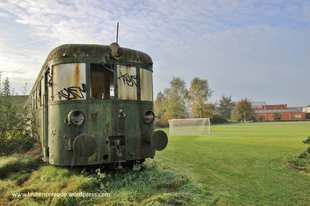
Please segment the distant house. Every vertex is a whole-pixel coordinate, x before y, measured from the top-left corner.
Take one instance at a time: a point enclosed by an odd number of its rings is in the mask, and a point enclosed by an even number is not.
[[[308,107],[304,107],[303,106],[302,111],[306,113],[310,113],[310,105],[306,106]]]
[[[264,104],[266,105],[261,105],[261,107],[253,108],[254,110],[256,119],[261,121],[270,120],[272,121],[275,120],[275,114],[278,114],[277,120],[304,120],[305,118],[305,112],[303,112],[301,107],[287,107],[287,104],[271,105],[270,105]]]

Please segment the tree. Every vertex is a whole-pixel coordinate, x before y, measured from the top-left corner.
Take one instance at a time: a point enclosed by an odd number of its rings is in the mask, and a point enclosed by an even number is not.
[[[216,110],[216,108],[215,104],[209,103],[207,104],[206,105],[206,109],[203,118],[206,117],[213,119],[214,117],[215,116],[222,117],[221,113]]]
[[[172,81],[168,82],[170,83],[170,88],[165,88],[164,93],[164,101],[163,105],[164,115],[164,120],[168,122],[168,119],[178,119],[185,118],[187,114],[186,106],[186,102],[187,94],[188,92],[186,88],[185,81],[179,78],[173,76]]]
[[[281,118],[281,113],[275,113],[273,114],[274,120],[280,120]]]
[[[167,123],[169,122],[164,120],[163,116],[165,112],[165,110],[163,108],[164,103],[165,99],[165,97],[163,93],[161,92],[160,91],[157,95],[154,105],[154,110],[156,118],[155,119],[155,125],[161,127],[166,127],[170,124]]]
[[[223,95],[221,99],[219,101],[219,106],[217,110],[221,113],[224,118],[229,119],[231,118],[231,113],[234,108],[235,108],[236,104],[236,103],[232,101],[231,96],[227,97],[226,97]]]
[[[189,90],[188,93],[188,98],[190,103],[189,107],[191,108],[192,115],[199,118],[208,117],[210,117],[210,113],[214,112],[209,110],[214,109],[215,112],[215,107],[213,108],[212,105],[207,105],[208,100],[211,96],[213,92],[209,87],[207,79],[201,79],[197,77],[191,81],[191,85]]]
[[[160,91],[157,95],[154,105],[154,108],[155,116],[160,117],[162,116],[164,112],[163,107],[163,103],[164,105],[165,98],[164,94]]]
[[[246,120],[250,120],[254,119],[254,111],[251,106],[252,106],[250,101],[246,98],[244,99],[243,99],[237,103],[236,107],[232,110],[232,114],[231,115],[232,119],[240,121],[241,120],[245,122]]]
[[[30,112],[30,108],[28,106],[24,106],[20,96],[14,96],[15,92],[11,88],[10,83],[7,77],[1,86],[0,84],[0,146],[0,155],[5,155],[13,153],[17,151],[22,151],[31,148],[35,141],[35,139],[29,135],[32,133],[32,127],[33,119]],[[1,81],[1,72],[0,74],[0,83]]]

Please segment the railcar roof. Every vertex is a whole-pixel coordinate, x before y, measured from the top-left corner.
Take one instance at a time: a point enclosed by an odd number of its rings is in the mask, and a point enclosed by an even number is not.
[[[65,44],[57,47],[52,50],[49,54],[36,80],[37,83],[40,79],[40,78],[44,73],[47,68],[47,66],[54,58],[69,57],[100,57],[102,58],[108,55],[112,58],[110,46],[106,45],[86,44]],[[141,63],[146,65],[153,65],[152,58],[147,54],[136,50],[121,47],[124,51],[124,55],[120,59],[116,60],[121,63],[126,62]],[[28,100],[27,98],[26,104],[30,99],[31,95],[29,95]],[[32,94],[35,88],[33,87],[30,94]],[[152,71],[152,66],[150,67]]]
[[[86,44],[66,44],[57,47],[51,51],[47,59],[47,61],[49,61],[54,58],[57,58],[65,56],[84,57],[84,56],[99,57],[103,57],[109,55],[110,55],[112,59],[110,47],[106,45]],[[124,56],[120,59],[118,61],[126,60],[127,61],[141,63],[148,65],[152,65],[153,63],[151,57],[145,53],[139,51],[121,47],[124,51]]]

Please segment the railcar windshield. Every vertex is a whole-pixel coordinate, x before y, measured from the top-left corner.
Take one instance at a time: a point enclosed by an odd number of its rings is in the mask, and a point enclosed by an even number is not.
[[[53,65],[52,73],[53,79],[53,95],[52,95],[54,100],[69,100],[73,99],[78,100],[82,100],[86,99],[86,64],[84,63],[65,63],[67,64],[63,64]]]
[[[118,99],[125,100],[137,100],[137,83],[136,67],[126,66],[119,65],[117,66],[118,86]]]
[[[86,63],[66,63],[64,64],[53,65],[52,70],[52,95],[53,100],[85,100],[86,98],[87,85],[89,86],[90,98],[93,99],[115,99],[115,84],[117,84],[117,96],[119,100],[138,100],[138,94],[140,94],[139,100],[144,101],[153,101],[153,86],[152,71],[142,68],[138,68],[133,66],[117,65],[116,67],[116,71],[113,71],[114,65],[90,63],[90,84],[86,84]]]
[[[141,86],[141,100],[144,101],[153,101],[153,86],[152,71],[146,69],[140,68],[140,72]]]
[[[118,99],[125,100],[137,100],[137,96],[138,84],[140,84],[140,85],[141,93],[140,91],[142,101],[153,101],[153,88],[152,71],[146,69],[140,68],[140,78],[137,78],[137,71],[136,67],[119,65],[117,66],[118,88]]]

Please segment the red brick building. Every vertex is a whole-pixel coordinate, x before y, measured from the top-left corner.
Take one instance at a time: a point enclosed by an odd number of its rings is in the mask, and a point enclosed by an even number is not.
[[[261,121],[270,120],[272,121],[275,120],[274,114],[277,113],[281,114],[281,117],[277,120],[304,120],[305,118],[305,112],[302,112],[302,109],[298,108],[289,108],[288,109],[287,104],[275,105],[269,105],[263,104],[265,105],[261,105],[261,107],[253,108],[255,111],[255,117],[256,119]]]

